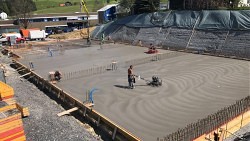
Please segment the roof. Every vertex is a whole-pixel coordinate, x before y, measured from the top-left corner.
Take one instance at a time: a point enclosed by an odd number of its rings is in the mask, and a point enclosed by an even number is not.
[[[114,7],[118,5],[119,4],[110,4],[112,5],[107,5],[104,7],[98,10],[98,12],[101,11],[105,11],[111,8],[112,7]]]

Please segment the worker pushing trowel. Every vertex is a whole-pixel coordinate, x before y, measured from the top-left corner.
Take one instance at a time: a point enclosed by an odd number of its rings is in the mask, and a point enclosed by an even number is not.
[[[133,65],[130,65],[130,66],[128,70],[128,79],[129,87],[127,88],[133,89],[135,88],[134,83],[136,83],[135,79],[137,76],[138,80],[142,80],[146,81],[147,85],[149,85],[155,87],[155,86],[157,87],[162,85],[162,81],[159,77],[155,76],[152,76],[152,81],[147,80],[143,78],[142,79],[140,75],[135,75],[133,72]]]

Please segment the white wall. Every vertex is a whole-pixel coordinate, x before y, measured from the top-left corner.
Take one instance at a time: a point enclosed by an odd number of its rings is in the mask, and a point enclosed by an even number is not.
[[[242,7],[244,7],[249,6],[250,8],[250,0],[240,0],[239,5],[237,6]]]

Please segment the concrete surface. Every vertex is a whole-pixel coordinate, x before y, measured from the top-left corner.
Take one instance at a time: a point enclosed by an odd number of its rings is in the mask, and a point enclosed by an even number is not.
[[[66,115],[58,118],[57,114],[65,110],[62,106],[58,105],[55,101],[52,100],[35,86],[27,80],[22,79],[22,82],[19,77],[20,75],[12,68],[8,65],[11,63],[11,58],[6,58],[8,57],[0,55],[0,62],[5,65],[6,75],[7,84],[14,88],[14,97],[18,103],[24,107],[28,107],[30,115],[27,117],[22,119],[26,136],[26,141],[70,141],[68,140],[75,141],[100,141],[102,140],[99,136],[95,134],[94,129],[88,125],[82,123],[70,115]]]
[[[145,80],[138,80],[135,89],[127,89],[127,69],[121,65],[117,71],[110,71],[102,74],[81,78],[62,81],[57,85],[81,101],[85,101],[85,93],[87,89],[96,88],[99,90],[94,94],[95,109],[113,121],[136,135],[146,141],[152,141],[157,139],[157,137],[161,138],[175,131],[179,128],[183,128],[188,124],[204,117],[226,106],[228,106],[238,100],[250,94],[249,87],[250,62],[216,57],[191,54],[184,55],[170,58],[164,60],[136,66],[134,68],[135,73],[148,80],[154,75],[156,75],[163,79],[163,86],[159,87],[155,87],[147,86]],[[147,48],[125,46],[116,44],[108,47],[100,51],[98,46],[73,50],[66,50],[64,55],[60,55],[52,57],[32,58],[35,63],[35,71],[46,77],[48,71],[59,69],[63,71],[69,71],[88,68],[94,65],[101,65],[109,63],[114,59],[121,63],[125,60],[129,60],[148,56],[148,54],[143,53]],[[30,60],[21,60],[25,65]]]

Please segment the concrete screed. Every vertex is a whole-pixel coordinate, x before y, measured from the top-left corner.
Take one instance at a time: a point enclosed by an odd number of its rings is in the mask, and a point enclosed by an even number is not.
[[[187,54],[141,65],[134,66],[134,72],[149,81],[153,75],[158,76],[163,79],[163,86],[159,87],[153,87],[147,86],[145,80],[138,80],[135,85],[136,89],[125,89],[128,84],[127,79],[127,67],[124,67],[124,61],[149,56],[149,54],[145,54],[146,48],[121,45],[104,45],[104,50],[99,50],[100,46],[95,46],[88,48],[70,50],[66,50],[64,55],[58,56],[37,58],[29,55],[29,59],[24,59],[20,61],[27,65],[30,60],[34,61],[35,71],[46,77],[49,71],[58,69],[63,72],[67,72],[85,69],[95,66],[109,64],[113,60],[118,61],[119,70],[113,71],[109,71],[105,73],[86,77],[61,81],[57,85],[73,96],[81,101],[85,101],[85,94],[87,89],[96,88],[99,90],[94,94],[94,109],[101,113],[113,121],[131,132],[145,141],[151,141],[165,136],[190,123],[206,117],[208,115],[214,113],[220,109],[231,104],[240,99],[249,95],[249,86],[250,62],[238,60],[208,56],[192,54]],[[160,52],[171,52],[166,50],[160,50]]]

